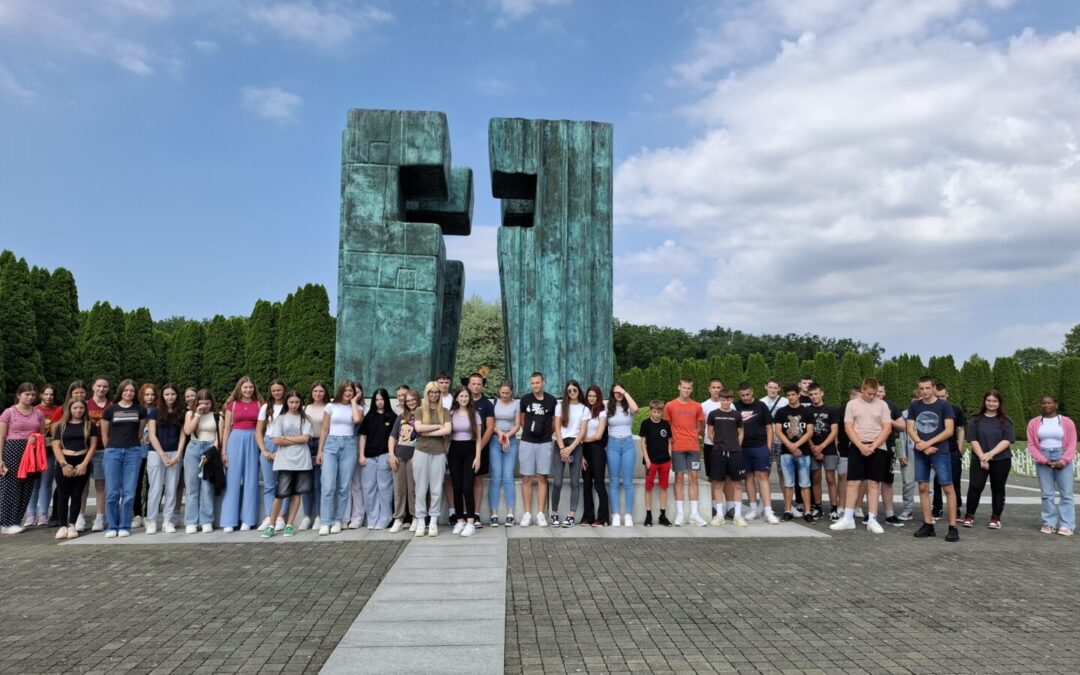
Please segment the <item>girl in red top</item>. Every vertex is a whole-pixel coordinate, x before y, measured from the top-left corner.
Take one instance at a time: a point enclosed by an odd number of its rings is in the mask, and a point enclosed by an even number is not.
[[[259,506],[259,464],[260,450],[256,440],[256,427],[263,402],[252,379],[246,376],[238,381],[224,408],[223,437],[224,452],[222,460],[226,468],[226,488],[222,499],[220,523],[226,533],[231,532],[237,527],[242,531],[250,530],[258,524]]]
[[[53,483],[56,463],[52,453],[47,452],[47,470],[39,475],[34,484],[27,513],[23,523],[24,528],[36,525],[45,526],[49,524],[48,512],[53,492]],[[63,413],[63,407],[57,404],[56,389],[52,384],[44,384],[39,394],[40,402],[36,407],[45,416],[46,434],[46,444],[51,443],[52,425],[59,421]]]

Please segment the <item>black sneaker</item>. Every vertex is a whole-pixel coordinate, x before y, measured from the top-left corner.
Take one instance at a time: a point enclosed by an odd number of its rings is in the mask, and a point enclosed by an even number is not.
[[[448,516],[448,521],[450,526],[453,527],[456,523],[458,517],[456,513],[450,513]]]
[[[726,510],[725,518],[728,520],[733,520],[734,518],[734,510],[733,508]]]
[[[869,515],[868,514],[864,514],[862,518],[862,520],[863,524],[864,524],[868,523],[869,517]]]
[[[903,527],[905,523],[902,521],[895,515],[885,518],[885,522],[895,527]]]
[[[955,542],[959,541],[959,532],[957,526],[950,526],[948,529],[948,533],[945,538],[945,541],[950,542]]]
[[[658,519],[658,524],[662,526],[669,527],[671,526],[671,523],[666,516],[666,514],[661,514]]]
[[[840,519],[840,515],[838,511],[837,507],[833,506],[830,510],[830,514],[829,517],[831,521],[837,521]]]
[[[576,522],[574,516],[567,516],[564,520],[562,524],[562,528],[571,528],[575,526]]]
[[[652,515],[651,513],[647,513],[644,520],[643,525],[643,526],[648,527],[649,527],[653,526]]]
[[[811,524],[815,522],[815,517],[811,514],[807,514],[803,516],[803,520],[808,523],[812,523]]]
[[[923,523],[919,529],[914,533],[914,537],[919,538],[932,537],[936,537],[935,529],[933,524],[929,524]]]
[[[936,520],[942,518],[943,514],[943,510],[939,508],[932,509],[932,518]]]
[[[516,525],[516,520],[514,514],[507,514],[505,521],[505,527],[512,527]]]
[[[820,505],[813,506],[810,514],[815,520],[821,518],[823,515],[823,511]]]
[[[782,515],[781,520],[785,522],[791,521],[795,518],[792,512],[786,512]]]

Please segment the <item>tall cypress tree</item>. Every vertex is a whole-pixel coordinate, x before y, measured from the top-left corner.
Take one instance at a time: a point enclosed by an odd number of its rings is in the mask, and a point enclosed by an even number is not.
[[[84,374],[83,379],[89,381],[99,376],[108,378],[111,384],[115,386],[121,380],[121,365],[123,331],[118,329],[113,308],[108,302],[98,301],[90,309],[83,326],[80,341],[82,346],[81,359],[81,369]]]
[[[864,378],[869,377],[876,377],[878,369],[874,354],[870,352],[862,352],[857,356],[859,357],[860,369],[861,374]]]
[[[900,386],[899,369],[895,361],[890,360],[882,365],[879,374],[879,380],[886,385],[887,398],[902,407],[909,399],[910,390]]]
[[[959,372],[951,355],[944,356],[934,356],[929,359],[928,368],[929,375],[934,378],[935,382],[945,384],[955,396],[959,393]]]
[[[325,289],[322,285],[309,284],[290,295],[282,306],[279,316],[278,359],[278,374],[289,386],[305,391],[316,378],[328,381],[332,378],[335,345],[334,322],[329,313],[329,300]]]
[[[857,353],[849,351],[844,353],[841,361],[840,374],[841,401],[848,400],[848,392],[851,387],[860,387],[863,379],[861,372],[861,365]]]
[[[0,305],[3,309],[3,317],[0,321],[0,341],[5,349],[3,361],[6,371],[6,383],[5,400],[11,400],[15,390],[21,382],[41,383],[43,377],[42,358],[38,351],[35,307],[29,267],[24,259],[4,264],[0,272]]]
[[[79,345],[80,315],[75,281],[71,272],[64,268],[58,268],[50,275],[40,306],[46,310],[39,313],[45,317],[44,328],[44,341],[40,340],[45,380],[53,384],[62,390],[72,381],[80,376],[79,365]]]
[[[775,357],[774,372],[774,376],[780,381],[782,386],[793,383],[797,384],[801,375],[800,362],[796,353],[789,351],[778,351]]]
[[[244,362],[246,374],[253,378],[260,388],[265,388],[276,375],[277,364],[276,357],[277,328],[279,307],[265,300],[258,300],[255,305],[245,327]]]
[[[754,388],[755,394],[759,397],[764,395],[766,383],[770,375],[767,363],[764,356],[760,353],[755,353],[748,355],[744,379]],[[737,382],[728,386],[733,388],[737,387],[739,383]]]
[[[147,382],[162,384],[157,378],[157,360],[154,348],[154,331],[152,318],[148,308],[139,308],[125,315],[124,345],[122,370],[124,377],[133,379],[140,384]]]
[[[224,400],[232,390],[236,382],[244,373],[244,351],[245,335],[243,319],[229,319],[217,314],[210,322],[206,329],[205,336],[203,374],[203,380],[213,391],[216,399]],[[259,387],[266,387],[266,382],[260,382]]]
[[[209,385],[202,377],[204,332],[203,325],[195,321],[187,321],[176,331],[171,340],[167,365],[168,369],[168,379],[181,388],[190,386],[200,388]]]
[[[721,371],[719,375],[725,387],[733,390],[736,389],[743,376],[744,371],[741,357],[735,353],[729,353],[724,356]]]
[[[1061,392],[1059,396],[1061,412],[1070,416],[1075,420],[1080,419],[1080,357],[1066,357],[1062,362],[1060,367],[1061,375]]]
[[[963,365],[960,372],[960,400],[956,403],[962,406],[967,414],[971,415],[977,412],[981,404],[984,393],[995,385],[989,362],[974,353]]]
[[[837,406],[847,398],[846,394],[842,394],[839,370],[835,353],[831,352],[819,352],[815,355],[813,373],[815,381],[821,386],[825,393],[826,401],[829,405]]]
[[[156,328],[153,331],[153,341],[154,363],[155,381],[164,383],[169,382],[167,365],[168,361],[168,353],[171,340],[171,336],[167,333]]]
[[[1020,371],[1016,360],[1010,357],[1000,357],[995,360],[993,368],[993,377],[994,387],[1002,392],[1003,401],[1006,411],[1024,411],[1023,399],[1020,382]],[[1024,429],[1017,423],[1017,439],[1021,440],[1024,436]]]

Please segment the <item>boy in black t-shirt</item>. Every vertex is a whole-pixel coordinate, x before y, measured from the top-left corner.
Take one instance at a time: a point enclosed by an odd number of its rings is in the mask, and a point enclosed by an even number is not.
[[[733,521],[737,526],[746,527],[747,523],[741,512],[742,508],[741,489],[745,474],[741,446],[743,439],[742,414],[733,408],[733,391],[723,388],[719,394],[720,408],[710,412],[706,421],[706,434],[710,444],[711,459],[709,465],[709,476],[712,487],[712,495],[714,502],[720,502],[724,499],[725,491],[731,491],[734,507]],[[725,524],[725,513],[721,508],[715,514],[710,523],[714,526],[721,526]]]
[[[838,414],[838,410],[824,403],[824,391],[817,382],[810,384],[809,394],[811,399],[811,404],[807,409],[813,417],[813,434],[808,445],[811,456],[811,484],[813,503],[811,515],[817,519],[823,515],[822,500],[821,475],[824,470],[831,511],[830,518],[834,520],[838,519],[837,470],[839,463],[836,442],[842,420]]]
[[[810,504],[810,464],[809,443],[813,433],[813,419],[808,407],[800,406],[800,389],[794,384],[785,385],[785,394],[789,402],[787,406],[776,411],[773,416],[774,432],[781,440],[781,465],[783,476],[783,488],[785,511],[780,520],[788,521],[793,520],[792,505],[796,481],[803,496],[804,504]],[[808,522],[813,522],[814,518],[807,509],[802,517]]]
[[[643,526],[652,526],[652,494],[654,483],[659,477],[660,495],[660,515],[658,521],[659,525],[668,526],[672,525],[666,517],[666,510],[670,477],[672,450],[671,446],[673,438],[670,423],[663,419],[664,402],[655,399],[649,402],[650,418],[642,422],[639,432],[642,444],[643,461],[646,467],[645,486],[645,500],[646,514]]]

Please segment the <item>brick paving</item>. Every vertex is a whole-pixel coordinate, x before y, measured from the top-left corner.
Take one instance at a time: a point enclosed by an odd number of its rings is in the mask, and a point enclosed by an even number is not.
[[[505,667],[507,673],[622,672],[695,673],[711,672],[1026,673],[1080,672],[1080,630],[1075,619],[1080,608],[1080,582],[1077,540],[1038,534],[1038,508],[1016,507],[1007,510],[1005,530],[986,530],[986,516],[956,544],[944,543],[942,527],[936,540],[915,540],[911,525],[875,537],[864,531],[834,533],[830,539],[733,540],[729,539],[510,539],[509,545]]]
[[[5,571],[0,599],[0,673],[109,672],[152,673],[317,672],[351,624],[406,543],[389,541],[281,546],[238,544],[155,546],[57,546],[51,538],[55,530],[42,528],[0,542],[0,563]]]

